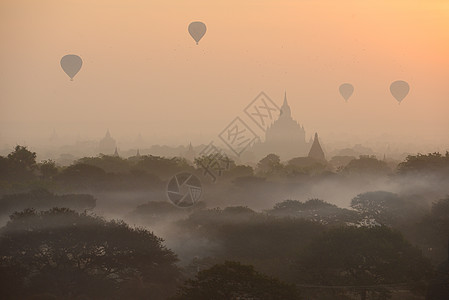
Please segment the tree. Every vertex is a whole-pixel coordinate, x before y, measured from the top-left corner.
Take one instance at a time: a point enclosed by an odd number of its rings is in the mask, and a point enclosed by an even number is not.
[[[36,153],[34,152],[29,151],[26,146],[23,146],[17,145],[14,150],[14,151],[9,154],[8,155],[8,159],[15,164],[16,167],[20,167],[27,170],[31,171],[35,169],[36,165]]]
[[[291,271],[291,264],[296,258],[298,251],[324,230],[324,226],[318,223],[294,218],[280,218],[253,211],[249,208],[240,206],[223,209],[213,209],[198,211],[192,214],[184,221],[178,223],[179,229],[187,231],[185,235],[190,243],[193,237],[198,240],[208,240],[208,250],[203,246],[200,250],[202,256],[213,255],[212,264],[208,258],[200,259],[200,263],[206,263],[210,266],[225,260],[233,260],[253,265],[260,271],[283,280],[287,279],[288,275]]]
[[[409,283],[413,288],[421,288],[421,292],[424,292],[422,281],[428,278],[431,270],[431,264],[423,257],[421,252],[406,241],[401,234],[386,227],[364,228],[342,227],[330,230],[319,236],[306,247],[299,255],[297,263],[296,275],[294,279],[297,283],[330,286],[350,286],[346,291],[361,295],[360,299],[365,300],[369,294],[377,299],[388,299],[389,294],[384,285]]]
[[[239,165],[232,167],[232,164],[231,167],[228,171],[225,172],[225,177],[232,178],[236,178],[252,176],[254,175],[254,171],[252,167],[250,166],[243,165]]]
[[[86,164],[81,163],[77,163],[70,166],[64,169],[56,178],[57,180],[61,181],[66,184],[81,188],[85,188],[101,186],[106,180],[106,172],[102,169],[98,167]]]
[[[189,165],[186,159],[177,157],[171,158],[167,158],[158,156],[148,155],[143,155],[137,163],[136,168],[147,171],[160,177],[161,178],[167,178],[172,176],[176,173],[183,171],[192,171],[193,167]]]
[[[322,224],[344,224],[347,222],[353,222],[357,219],[357,215],[353,211],[337,207],[336,205],[331,204],[319,199],[310,199],[304,203],[296,200],[286,200],[276,204],[272,209],[267,211],[269,215],[281,216],[285,217],[286,216],[306,219],[312,221],[318,222]]]
[[[359,159],[355,159],[349,162],[343,170],[343,173],[351,175],[358,175],[362,174],[371,175],[386,175],[391,171],[386,162],[377,159],[375,156],[361,155]]]
[[[357,158],[353,156],[333,156],[329,162],[335,169],[342,169],[350,162],[355,159]]]
[[[351,200],[351,207],[357,211],[363,218],[373,219],[382,224],[389,226],[404,226],[410,220],[421,218],[428,207],[423,206],[421,199],[416,199],[412,197],[404,198],[397,195],[397,194],[385,191],[377,191],[373,192],[368,192],[358,195]]]
[[[221,153],[214,153],[210,154],[201,156],[194,159],[194,163],[197,169],[201,169],[204,175],[208,175],[212,177],[214,182],[217,176],[221,176],[228,173],[228,171],[236,168],[235,162],[226,155]],[[241,171],[246,171],[244,170],[236,170],[237,175]]]
[[[257,165],[256,172],[258,174],[265,176],[269,176],[277,174],[283,169],[283,166],[280,161],[280,157],[278,155],[274,154],[268,154],[268,155],[259,161]]]
[[[58,174],[58,169],[54,161],[50,159],[51,160],[46,160],[42,161],[39,165],[39,169],[44,179],[51,179]]]
[[[308,175],[315,175],[324,173],[328,167],[326,162],[321,160],[316,159],[311,157],[296,157],[288,161],[285,167],[285,173],[289,176],[295,176],[307,174]]]
[[[418,245],[422,245],[423,249],[427,250],[427,255],[432,259],[435,264],[439,264],[443,260],[448,257],[447,244],[449,237],[449,196],[448,196],[434,203],[431,208],[430,213],[426,214],[420,221],[412,224],[411,232],[410,234]]]
[[[437,267],[436,276],[432,280],[429,286],[429,288],[426,296],[426,300],[438,300],[449,299],[449,242],[448,244],[448,256],[445,262],[444,262]]]
[[[161,299],[168,297],[175,288],[180,272],[174,264],[177,260],[176,255],[162,245],[162,240],[146,230],[139,228],[131,228],[122,221],[107,221],[98,217],[61,208],[55,208],[50,210],[38,213],[29,209],[12,215],[9,222],[0,230],[0,279],[2,279],[2,296],[6,299],[18,299],[28,298],[32,295],[48,293],[59,299],[83,296],[96,299],[140,299],[144,298]]]
[[[96,157],[86,157],[79,159],[76,163],[82,164],[86,164],[97,167],[102,169],[106,172],[123,173],[128,172],[130,168],[132,163],[129,161],[119,157],[108,155],[101,154]]]
[[[139,222],[139,224],[156,224],[159,222],[164,222],[168,220],[173,221],[187,216],[194,211],[205,208],[205,202],[196,202],[193,207],[184,208],[180,209],[180,208],[167,201],[150,201],[146,203],[138,206],[129,214],[130,217]]]
[[[0,169],[3,169],[1,173],[1,177],[9,181],[23,181],[32,179],[35,175],[34,176],[34,172],[37,166],[36,163],[36,153],[28,150],[26,146],[17,145],[14,150],[14,151],[8,154],[7,158],[0,158]]]
[[[44,189],[35,189],[30,192],[4,195],[0,198],[0,215],[8,215],[16,211],[20,211],[27,208],[33,208],[37,210],[47,210],[53,207],[64,207],[79,211],[90,210],[96,206],[96,200],[92,195],[84,194],[72,194],[56,195]]]
[[[10,174],[10,168],[11,170],[10,163],[10,162],[8,158],[1,156],[0,157],[0,180],[7,180],[11,178],[8,178]]]
[[[434,153],[430,153],[426,155],[420,154],[413,156],[411,155],[407,156],[406,160],[398,165],[398,172],[402,174],[415,173],[436,172],[440,172],[449,175],[449,151],[444,156],[437,152]]]
[[[256,271],[252,265],[243,265],[238,262],[227,261],[223,264],[219,264],[215,265],[209,269],[199,272],[195,279],[186,281],[183,287],[180,287],[176,300],[189,300],[193,299],[198,300],[232,300],[243,299],[266,300],[280,300],[301,299],[294,286],[282,282],[277,279],[269,277]]]

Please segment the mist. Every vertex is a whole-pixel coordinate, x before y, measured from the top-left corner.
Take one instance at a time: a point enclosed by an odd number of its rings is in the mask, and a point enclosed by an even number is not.
[[[1,299],[95,299],[214,300],[254,299],[261,300],[326,300],[449,299],[449,118],[449,55],[449,6],[445,1],[267,0],[231,0],[221,3],[203,0],[59,1],[2,0],[0,4],[0,270]]]

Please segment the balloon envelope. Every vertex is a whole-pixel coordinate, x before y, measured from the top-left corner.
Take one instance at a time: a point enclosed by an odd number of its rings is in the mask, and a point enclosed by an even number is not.
[[[188,29],[189,32],[192,37],[196,42],[197,46],[198,44],[198,43],[205,34],[207,29],[205,24],[201,22],[193,22],[189,24]]]
[[[409,92],[410,88],[408,83],[404,81],[400,80],[398,81],[394,81],[390,86],[390,91],[393,96],[399,103],[406,97]]]
[[[62,68],[67,75],[73,80],[73,77],[78,73],[81,68],[82,64],[82,60],[79,56],[70,54],[71,55],[67,55],[63,56],[60,62]]]
[[[345,100],[346,101],[350,98],[353,93],[354,89],[353,85],[348,83],[343,83],[345,84],[341,84],[339,88],[339,91],[341,95]]]

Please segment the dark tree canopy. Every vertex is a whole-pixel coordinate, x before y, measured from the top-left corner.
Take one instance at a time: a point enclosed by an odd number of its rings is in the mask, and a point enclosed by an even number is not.
[[[407,156],[406,160],[398,165],[398,171],[403,174],[408,173],[415,173],[436,172],[440,172],[449,175],[449,151],[444,155],[437,152],[433,153],[412,155]]]
[[[56,163],[52,160],[44,160],[46,161],[42,161],[38,166],[39,166],[39,170],[41,173],[42,178],[47,179],[51,179],[58,174],[58,168],[56,167]]]
[[[195,279],[189,280],[185,282],[184,286],[180,288],[176,300],[234,300],[243,299],[266,300],[286,300],[301,299],[294,286],[282,282],[274,278],[269,277],[256,271],[252,265],[243,265],[238,262],[227,261],[223,264],[219,264],[215,265],[209,269],[199,272]]]
[[[421,282],[430,272],[431,266],[428,260],[424,258],[419,250],[413,247],[405,240],[401,234],[386,227],[365,228],[343,227],[330,230],[319,236],[306,247],[299,255],[295,279],[298,283],[330,286],[334,285],[341,286],[379,286],[379,288],[368,290],[373,294],[377,294],[381,299],[387,297],[389,293],[381,286],[387,284],[410,284],[414,287],[421,287]],[[362,288],[354,288],[355,293],[361,293],[362,299],[366,296],[367,290]]]
[[[285,175],[290,176],[296,176],[299,174],[304,174],[315,175],[323,173],[327,170],[327,165],[326,161],[320,160],[310,157],[296,157],[288,161],[284,169]]]
[[[193,170],[193,167],[189,165],[189,164],[185,158],[176,157],[172,158],[161,157],[159,156],[146,155],[141,157],[136,166],[137,169],[141,169],[153,174],[155,174],[161,178],[168,178],[179,172]]]
[[[290,271],[291,262],[296,258],[297,252],[310,242],[313,237],[321,233],[325,229],[321,224],[300,219],[286,218],[278,218],[261,213],[257,213],[246,207],[233,207],[224,209],[204,210],[193,213],[188,219],[180,223],[181,228],[188,231],[188,236],[200,239],[205,239],[220,247],[213,248],[213,259],[204,259],[200,262],[209,266],[225,260],[233,260],[253,265],[259,270],[267,274],[284,279]]]
[[[35,171],[37,167],[36,160],[36,153],[28,150],[26,146],[17,145],[14,150],[6,157],[0,157],[0,179],[12,181],[24,181],[32,179]]]
[[[362,155],[357,159],[351,161],[344,167],[343,172],[344,174],[355,175],[357,176],[361,174],[370,175],[386,175],[391,171],[386,162],[377,159],[375,156]]]
[[[34,152],[29,151],[26,146],[23,146],[17,145],[14,150],[14,151],[9,154],[8,153],[8,158],[17,168],[21,168],[29,170],[33,170],[36,166],[36,153]]]
[[[32,208],[36,210],[47,210],[54,207],[63,207],[79,211],[89,210],[94,208],[96,205],[96,200],[92,195],[84,194],[71,194],[57,195],[44,189],[36,189],[26,193],[22,193],[5,195],[0,198],[0,215],[8,214],[8,215],[16,211],[20,211],[27,208]]]
[[[155,189],[162,190],[163,184],[159,177],[144,170],[140,169],[133,169],[126,173],[108,173],[101,168],[90,164],[80,163],[76,163],[62,170],[55,178],[55,181],[64,186],[72,189],[91,190],[112,190],[147,189]]]
[[[58,175],[57,180],[64,183],[68,185],[73,185],[77,187],[87,187],[98,186],[102,184],[106,179],[106,172],[102,169],[98,167],[92,165],[81,163],[76,163],[66,168]]]
[[[323,224],[344,224],[347,222],[354,222],[358,219],[356,213],[350,210],[337,207],[336,205],[331,204],[319,199],[309,199],[308,201],[302,202],[295,200],[286,200],[275,205],[272,209],[267,211],[268,214],[278,216],[285,216],[305,219]]]
[[[162,245],[162,240],[146,230],[130,227],[121,221],[106,221],[101,218],[64,209],[56,208],[38,213],[32,210],[26,210],[12,215],[10,221],[0,230],[0,278],[2,282],[4,299],[18,299],[27,298],[33,295],[47,293],[53,295],[59,299],[83,296],[96,299],[165,299],[175,287],[180,272],[174,264],[177,260],[176,255]]]
[[[268,155],[259,161],[257,165],[256,172],[258,174],[264,176],[268,176],[278,174],[282,171],[283,167],[283,166],[280,161],[280,157],[278,155],[274,154],[268,154]]]
[[[121,158],[117,156],[105,155],[102,154],[96,157],[85,157],[80,159],[75,163],[82,164],[86,164],[94,166],[102,169],[106,172],[128,172],[131,166],[131,162],[125,159]]]
[[[434,263],[439,264],[448,257],[447,249],[448,247],[447,243],[449,238],[449,196],[448,196],[434,203],[429,213],[425,216],[424,216],[420,222],[413,224],[411,236],[412,236],[414,241],[428,251]]]
[[[206,206],[204,202],[197,202],[194,206],[180,209],[180,208],[167,201],[150,201],[136,207],[129,215],[132,219],[137,221],[141,224],[149,224],[147,225],[155,224],[158,222],[167,222],[168,220],[173,221],[181,218],[186,217],[191,213],[198,210],[202,209]]]
[[[421,218],[427,209],[427,205],[421,201],[422,199],[410,196],[408,197],[402,197],[394,193],[383,191],[376,191],[374,192],[368,192],[358,195],[351,200],[351,207],[357,211],[362,217],[375,219],[379,223],[389,226],[398,227],[402,227],[407,225],[408,220],[417,219]]]

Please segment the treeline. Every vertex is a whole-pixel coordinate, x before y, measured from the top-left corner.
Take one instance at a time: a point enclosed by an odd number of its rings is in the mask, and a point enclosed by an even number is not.
[[[56,207],[63,207],[78,211],[93,210],[96,205],[96,200],[92,195],[86,194],[66,194],[58,195],[50,192],[44,189],[36,189],[29,192],[4,195],[0,198],[0,216],[8,216],[16,211],[21,211],[25,209],[46,210]]]
[[[158,189],[164,186],[163,180],[180,171],[193,170],[193,167],[189,165],[185,159],[177,158],[170,159],[156,156],[145,156],[126,159],[118,157],[103,155],[96,157],[84,158],[80,159],[68,167],[58,167],[52,159],[36,163],[36,153],[22,146],[16,146],[14,151],[6,157],[0,156],[0,188],[3,193],[20,191],[39,187],[57,190],[116,190],[125,190],[142,189],[147,190]]]
[[[231,159],[227,159],[227,164],[210,164],[211,155],[199,157],[192,162],[180,157],[168,158],[149,155],[131,157],[127,159],[119,157],[103,155],[96,157],[86,157],[78,160],[68,167],[58,167],[52,159],[37,163],[35,153],[22,146],[16,146],[14,150],[5,157],[0,156],[0,193],[9,193],[28,190],[39,187],[55,190],[132,190],[141,189],[145,190],[163,188],[167,180],[175,174],[184,171],[192,172],[205,177],[214,172],[221,181],[227,182],[231,181],[237,186],[260,183],[265,179],[286,181],[317,180],[328,177],[351,178],[355,180],[360,177],[373,176],[388,176],[392,175],[403,176],[419,174],[429,176],[433,175],[441,179],[449,179],[449,151],[444,155],[438,153],[420,154],[408,157],[394,168],[386,162],[373,156],[347,157],[334,157],[328,162],[305,157],[294,158],[282,164],[277,154],[270,154],[260,160],[255,168],[247,165],[238,165]],[[210,173],[205,172],[205,168],[209,168]]]
[[[108,156],[83,158],[64,168],[59,167],[52,161],[36,162],[36,154],[19,145],[7,157],[0,157],[0,216],[10,219],[0,230],[0,280],[3,299],[224,299],[325,299],[394,299],[401,296],[410,299],[447,299],[449,294],[448,240],[449,236],[449,197],[440,197],[431,190],[435,186],[444,189],[443,182],[449,182],[449,153],[410,156],[395,168],[372,156],[333,159],[343,164],[336,168],[332,163],[305,158],[296,158],[283,163],[276,154],[270,154],[253,167],[226,161],[216,182],[204,180],[209,203],[201,202],[190,208],[180,209],[165,201],[165,184],[172,175],[186,170],[204,178],[204,166],[211,166],[212,156],[203,156],[190,163],[184,159],[149,156],[124,158]],[[245,206],[229,206],[230,201],[241,203],[248,199],[256,203],[262,199],[276,197],[286,187],[310,187],[322,180],[335,179],[336,186],[379,177],[393,180],[404,191],[398,194],[382,190],[361,193],[354,197],[346,209],[318,199],[281,201],[260,212]],[[101,191],[132,191],[136,190],[150,191],[155,199],[123,212],[123,219],[144,227],[132,227],[123,221],[102,219],[91,212],[96,205],[95,193]],[[166,242],[151,232],[151,228],[164,228]],[[222,204],[222,208],[210,208],[213,199]]]
[[[0,231],[0,278],[3,299],[252,299],[389,299],[398,295],[411,299],[444,299],[449,275],[448,262],[435,268],[420,248],[412,245],[406,238],[408,233],[379,223],[365,224],[356,222],[364,219],[384,215],[367,202],[381,204],[386,195],[364,194],[352,200],[356,211],[339,208],[317,199],[301,202],[290,200],[279,203],[266,212],[256,212],[246,207],[233,207],[209,209],[200,208],[185,212],[186,216],[175,222],[172,236],[166,237],[181,244],[177,251],[191,251],[197,254],[187,266],[179,266],[176,252],[165,247],[162,240],[146,229],[139,227],[131,227],[122,221],[109,221],[86,212],[80,213],[64,208],[55,208],[39,212],[29,209],[12,214],[8,223]],[[434,247],[443,247],[429,236],[438,237],[449,237],[449,197],[436,202],[430,212],[424,212],[412,231],[420,229],[414,238],[425,239]],[[154,204],[144,214],[170,219],[171,211],[161,205]],[[385,215],[385,220],[393,219]]]

